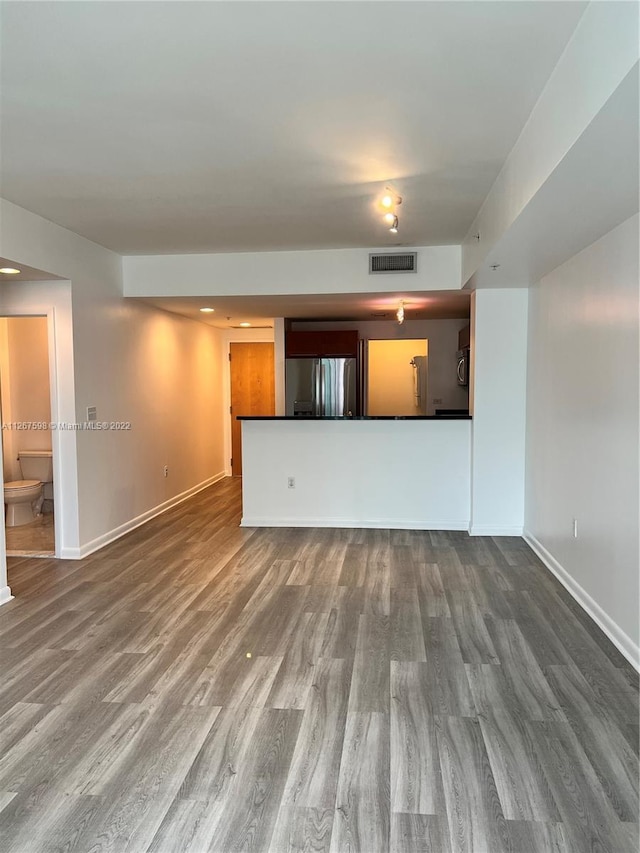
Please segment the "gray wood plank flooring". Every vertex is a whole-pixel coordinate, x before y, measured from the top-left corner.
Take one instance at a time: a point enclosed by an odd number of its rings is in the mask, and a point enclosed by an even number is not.
[[[436,531],[240,529],[240,481],[226,479],[81,562],[11,558],[8,571],[16,599],[0,609],[0,852],[7,853],[481,853],[628,853],[638,850],[638,678],[635,672],[519,538],[470,538],[465,533]]]

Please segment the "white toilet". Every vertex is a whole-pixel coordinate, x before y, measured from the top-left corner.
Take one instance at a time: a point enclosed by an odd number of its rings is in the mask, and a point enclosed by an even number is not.
[[[43,486],[49,486],[53,481],[52,452],[47,450],[24,450],[17,453],[23,478],[25,479],[4,483],[4,502],[6,506],[6,513],[5,524],[10,527],[26,524],[34,520],[41,512],[44,497]]]

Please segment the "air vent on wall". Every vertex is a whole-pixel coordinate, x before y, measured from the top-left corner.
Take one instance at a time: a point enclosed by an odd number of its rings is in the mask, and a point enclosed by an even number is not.
[[[392,273],[415,273],[417,270],[417,252],[406,252],[404,253],[376,254],[374,253],[369,253],[369,274]]]

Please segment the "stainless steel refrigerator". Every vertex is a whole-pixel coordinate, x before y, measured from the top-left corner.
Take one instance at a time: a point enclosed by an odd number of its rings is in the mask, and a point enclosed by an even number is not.
[[[290,416],[303,417],[346,417],[358,414],[357,365],[357,358],[326,357],[322,358],[287,358],[285,365],[286,414]]]

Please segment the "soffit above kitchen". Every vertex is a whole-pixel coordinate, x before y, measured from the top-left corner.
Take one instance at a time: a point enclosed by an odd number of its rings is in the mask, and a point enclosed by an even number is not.
[[[139,300],[158,308],[222,329],[239,327],[241,323],[247,323],[253,328],[272,327],[274,318],[281,317],[319,321],[349,320],[354,322],[375,321],[397,322],[395,314],[402,300],[407,320],[466,319],[470,312],[470,293],[465,291],[394,292],[317,294],[268,296],[154,297]],[[214,307],[213,313],[202,314],[201,307]]]
[[[268,251],[329,248],[460,244],[587,5],[579,2],[522,2],[94,3],[4,3],[2,15],[2,194],[6,199],[123,254]],[[390,182],[403,199],[399,233],[391,235],[375,211],[376,197]]]

